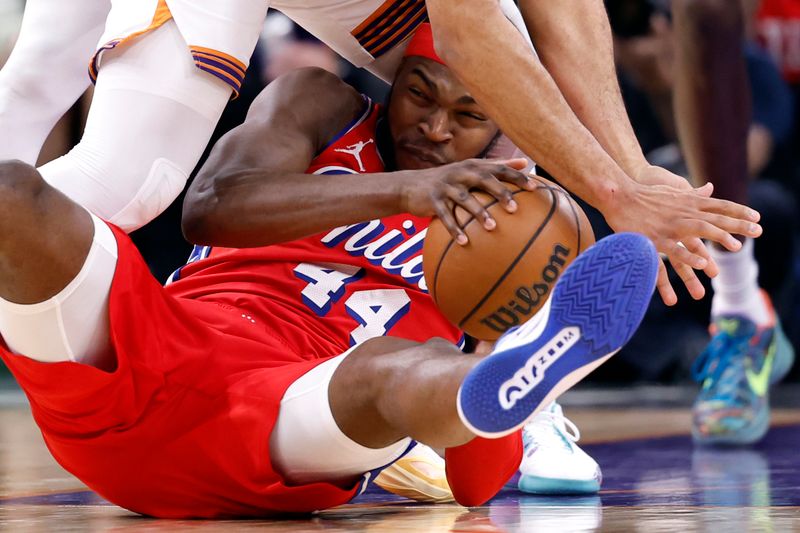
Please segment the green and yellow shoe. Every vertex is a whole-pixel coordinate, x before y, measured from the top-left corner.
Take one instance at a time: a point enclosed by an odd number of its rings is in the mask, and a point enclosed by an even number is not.
[[[769,306],[774,318],[772,326],[757,327],[755,323],[745,317],[732,315],[719,317],[711,327],[712,339],[704,351],[695,362],[692,371],[694,379],[702,384],[702,388],[693,408],[693,422],[692,433],[696,443],[714,445],[744,445],[758,442],[769,428],[769,405],[768,396],[769,386],[779,381],[789,372],[794,360],[794,351],[782,329],[779,320]]]

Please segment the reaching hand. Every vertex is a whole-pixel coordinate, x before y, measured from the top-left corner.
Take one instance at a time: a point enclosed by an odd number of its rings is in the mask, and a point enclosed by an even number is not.
[[[457,204],[483,222],[484,229],[491,230],[496,227],[496,222],[470,190],[480,190],[494,196],[507,211],[513,213],[517,207],[510,190],[500,182],[507,182],[529,190],[534,189],[534,183],[530,178],[520,171],[527,166],[527,159],[485,160],[473,159],[424,170],[407,171],[403,178],[401,192],[404,212],[420,216],[438,216],[458,244],[465,245],[468,241],[467,236],[459,227],[454,215],[454,209]]]
[[[685,178],[669,171],[662,167],[647,164],[641,167],[634,177],[635,181],[641,184],[652,185],[665,185],[684,190],[692,190],[693,188],[690,182]]]
[[[619,192],[612,209],[606,209],[605,216],[614,231],[634,231],[644,234],[652,240],[658,250],[668,258],[686,286],[691,296],[696,299],[702,298],[706,292],[693,270],[703,270],[711,277],[717,276],[718,269],[702,239],[713,240],[732,252],[741,249],[741,242],[733,236],[758,237],[763,231],[758,223],[760,216],[756,211],[733,202],[711,198],[713,187],[709,184],[693,189],[686,180],[657,167],[649,167],[648,172],[639,176],[640,181],[632,181]],[[660,266],[657,288],[666,305],[675,305],[677,297],[669,281],[663,262]]]

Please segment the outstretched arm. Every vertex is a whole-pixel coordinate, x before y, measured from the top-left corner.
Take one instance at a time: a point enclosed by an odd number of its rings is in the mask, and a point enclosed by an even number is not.
[[[580,121],[541,62],[532,54],[523,38],[505,17],[495,0],[471,0],[468,5],[454,0],[426,0],[439,54],[503,131],[527,154],[532,156],[567,188],[599,209],[615,231],[637,231],[649,237],[660,252],[665,253],[674,265],[684,264],[689,268],[714,270],[701,238],[713,240],[732,250],[738,249],[739,243],[730,233],[737,233],[757,237],[761,233],[756,212],[740,205],[710,198],[710,189],[678,189],[672,182],[665,186],[663,176],[637,181],[632,179]],[[669,305],[676,301],[662,265],[658,286],[662,297]],[[570,47],[571,43],[564,38],[546,46]],[[537,3],[529,6],[549,10],[554,2]],[[567,8],[583,11],[583,7],[565,1]],[[576,77],[584,75],[580,70],[572,73]],[[615,141],[624,150],[626,143]],[[660,173],[662,169],[644,167]]]
[[[553,78],[575,114],[607,152],[630,177],[636,179],[638,174],[647,163],[632,128],[623,103],[614,65],[611,30],[602,0],[584,0],[577,8],[574,2],[554,2],[550,0],[520,0],[519,6],[542,63]]]
[[[495,0],[473,0],[466,4],[449,0],[426,0],[438,52],[447,65],[456,73],[479,103],[521,150],[556,177],[563,185],[603,211],[613,205],[630,179],[575,115],[553,79],[516,29],[506,18]]]

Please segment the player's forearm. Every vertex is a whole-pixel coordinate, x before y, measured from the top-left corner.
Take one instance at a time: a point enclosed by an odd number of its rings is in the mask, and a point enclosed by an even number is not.
[[[474,0],[468,10],[445,0],[427,0],[438,49],[444,60],[457,74],[482,106],[516,144],[573,192],[603,211],[614,204],[619,192],[629,182],[629,178],[578,119],[565,100],[555,83],[510,22],[502,14],[494,1]],[[478,31],[479,27],[480,39],[474,38]]]
[[[234,172],[190,188],[185,199],[182,226],[187,240],[197,244],[231,247],[257,247],[298,239],[339,226],[396,214],[402,209],[393,173],[327,175],[274,173],[260,169],[248,169]]]
[[[623,103],[614,65],[613,46],[610,27],[602,0],[586,0],[578,5],[574,2],[554,2],[550,0],[520,0],[520,8],[542,62],[555,81],[576,115],[627,174],[635,178],[639,169],[647,163],[632,128]]]

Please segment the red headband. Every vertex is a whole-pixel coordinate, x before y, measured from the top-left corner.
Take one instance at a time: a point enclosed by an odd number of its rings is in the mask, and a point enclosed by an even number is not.
[[[418,28],[409,42],[403,57],[414,56],[423,57],[437,62],[446,66],[440,57],[435,52],[433,37],[430,23],[422,23]]]

